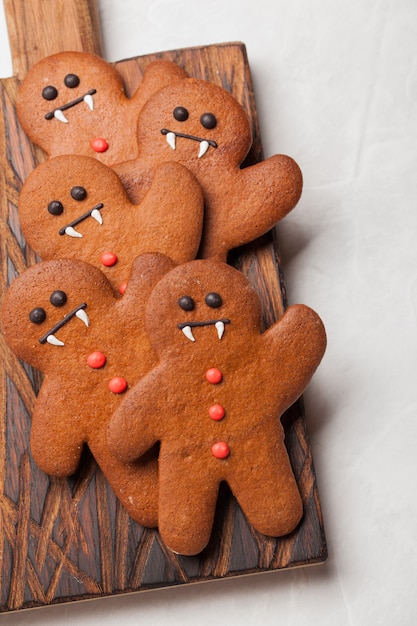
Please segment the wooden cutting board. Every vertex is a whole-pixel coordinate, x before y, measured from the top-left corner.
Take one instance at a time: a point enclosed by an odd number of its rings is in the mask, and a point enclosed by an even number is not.
[[[293,534],[281,539],[266,538],[249,526],[234,498],[226,487],[221,492],[212,540],[204,552],[194,557],[181,557],[166,549],[156,530],[145,529],[131,520],[116,499],[87,450],[77,474],[70,479],[50,479],[33,464],[29,447],[30,417],[40,383],[40,375],[12,355],[0,336],[0,612],[234,576],[282,569],[322,562],[327,555],[320,505],[302,400],[292,407],[283,419],[288,450],[304,502],[305,512],[301,525]],[[37,259],[27,246],[20,230],[16,207],[21,186],[31,171],[43,158],[41,151],[35,148],[23,134],[15,114],[16,93],[20,80],[31,65],[42,57],[61,50],[72,49],[100,53],[101,45],[95,2],[68,0],[41,1],[5,0],[15,76],[0,81],[1,101],[0,130],[0,168],[1,298],[13,278]],[[244,44],[226,44],[172,51],[134,58],[114,64],[124,79],[128,95],[132,93],[141,79],[145,65],[156,58],[170,59],[183,67],[189,75],[207,79],[228,89],[242,104],[250,117],[255,140],[246,164],[262,160],[262,149],[250,72]],[[245,273],[262,298],[264,322],[267,327],[281,316],[285,307],[285,292],[275,231],[250,245],[236,251],[229,261]]]

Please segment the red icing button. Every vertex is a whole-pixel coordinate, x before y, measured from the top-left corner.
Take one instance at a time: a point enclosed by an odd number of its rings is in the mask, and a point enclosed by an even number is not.
[[[106,358],[105,354],[99,351],[98,351],[91,353],[87,358],[87,363],[90,367],[94,369],[98,369],[102,368],[105,364],[106,362]]]
[[[115,265],[117,263],[118,259],[117,255],[115,253],[111,252],[105,252],[101,255],[100,260],[103,265],[107,267],[111,267]]]
[[[122,295],[124,294],[127,287],[127,283],[125,282],[120,285],[119,290],[120,294]]]
[[[205,375],[208,382],[213,384],[217,384],[221,382],[223,377],[222,372],[217,368],[211,368],[207,370]]]
[[[213,456],[219,459],[223,459],[228,457],[230,453],[230,449],[227,443],[225,442],[219,441],[221,442],[216,442],[211,448]]]
[[[108,386],[111,392],[115,394],[120,394],[124,392],[127,388],[127,382],[124,378],[120,377],[114,377],[109,381]]]
[[[101,153],[107,151],[109,146],[107,141],[103,138],[98,137],[92,140],[90,145],[92,149],[96,152]]]
[[[212,420],[219,421],[223,419],[225,415],[225,410],[223,406],[219,404],[214,404],[208,409],[209,416]]]

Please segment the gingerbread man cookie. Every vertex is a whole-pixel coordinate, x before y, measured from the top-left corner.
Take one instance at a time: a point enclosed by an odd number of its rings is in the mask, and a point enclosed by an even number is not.
[[[159,363],[128,392],[110,422],[108,440],[110,449],[124,462],[133,462],[160,441],[158,526],[164,542],[175,551],[188,556],[200,552],[209,541],[220,482],[227,482],[249,520],[258,531],[266,535],[279,536],[289,533],[297,526],[302,515],[302,502],[285,447],[280,415],[301,395],[324,354],[326,338],[322,322],[314,311],[303,305],[291,306],[280,320],[262,334],[260,300],[245,277],[232,267],[215,260],[196,260],[172,269],[154,288],[146,308],[146,326],[151,342],[159,356]]]
[[[130,99],[126,96],[121,76],[114,67],[96,55],[82,52],[60,52],[43,59],[31,68],[21,83],[17,100],[17,112],[19,120],[28,137],[51,157],[63,154],[80,154],[94,157],[109,165],[137,156],[137,144],[135,138],[138,114],[144,103],[152,93],[172,81],[184,77],[185,73],[176,64],[162,60],[150,63],[145,70],[143,80]]]
[[[38,166],[30,175],[23,186],[18,207],[22,230],[29,245],[45,260],[60,258],[79,259],[93,264],[104,272],[116,291],[123,288],[129,275],[133,258],[145,252],[161,252],[179,263],[193,259],[197,254],[201,236],[203,213],[203,199],[201,189],[194,176],[183,166],[177,163],[165,163],[157,168],[150,188],[139,205],[132,205],[120,180],[115,172],[104,164],[90,157],[72,155],[55,157]]]
[[[52,476],[70,476],[77,469],[84,444],[88,446],[115,493],[132,517],[145,526],[155,526],[157,521],[157,466],[156,455],[127,464],[121,463],[107,448],[106,433],[109,420],[127,389],[135,384],[155,362],[155,355],[144,332],[144,306],[150,291],[157,280],[173,266],[172,261],[161,255],[144,255],[134,262],[130,281],[123,298],[115,298],[111,285],[101,271],[81,261],[65,260],[45,261],[30,268],[14,281],[6,294],[2,309],[2,328],[6,341],[17,356],[45,374],[32,417],[31,448],[34,460],[41,469]]]
[[[199,257],[226,260],[228,251],[255,239],[269,230],[295,206],[301,194],[302,186],[302,176],[299,167],[289,156],[277,155],[250,167],[240,168],[252,142],[250,123],[242,106],[225,90],[206,81],[186,78],[172,83],[155,93],[142,108],[139,118],[138,131],[139,154],[136,159],[114,166],[131,196],[137,201],[141,196],[144,184],[149,184],[155,167],[161,162],[174,160],[184,165],[195,174],[203,190],[205,199],[205,215],[202,244]]]

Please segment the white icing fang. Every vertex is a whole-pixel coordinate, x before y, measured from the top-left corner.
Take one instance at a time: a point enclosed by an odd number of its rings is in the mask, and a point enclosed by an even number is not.
[[[224,323],[225,322],[219,321],[217,323],[216,321],[215,327],[216,327],[219,340],[221,340],[224,333],[225,326]]]
[[[64,123],[68,123],[68,121],[65,116],[62,110],[58,109],[57,108],[54,112],[54,117],[58,120]]]
[[[171,132],[168,132],[166,136],[166,139],[169,146],[174,150],[176,149],[176,137],[175,133]]]
[[[198,156],[199,159],[205,155],[209,148],[209,143],[205,140],[204,140],[200,142],[200,146]]]
[[[94,109],[94,103],[93,96],[90,94],[86,94],[83,99],[91,111],[95,110]]]
[[[82,238],[83,236],[82,234],[75,230],[72,226],[69,226],[65,228],[65,234],[75,238]]]
[[[186,326],[182,328],[182,331],[186,338],[193,342],[195,341],[195,339],[193,335],[192,330],[190,326]]]
[[[50,334],[46,339],[46,341],[50,344],[56,346],[62,346],[66,345],[55,336],[56,335]]]
[[[84,309],[79,309],[75,314],[88,328],[89,326],[89,319],[87,314]]]
[[[97,221],[100,225],[103,224],[103,219],[101,214],[99,210],[98,209],[94,209],[91,213],[91,217]]]

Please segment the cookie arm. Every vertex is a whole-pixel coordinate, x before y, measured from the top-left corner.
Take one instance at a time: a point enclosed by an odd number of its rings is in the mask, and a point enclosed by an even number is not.
[[[295,207],[301,195],[302,189],[302,174],[294,159],[284,155],[274,155],[268,159],[252,166],[223,173],[224,186],[222,190],[213,192],[212,210],[205,216],[205,226],[200,254],[201,258],[217,258],[224,261],[228,251],[252,241],[264,234],[269,230]]]
[[[202,232],[204,203],[202,190],[193,174],[184,166],[176,162],[162,163],[157,167],[149,190],[137,210],[140,223],[145,225],[144,232],[149,250],[153,249],[172,258],[177,264],[194,259],[198,251]]]
[[[258,200],[257,211],[251,217],[257,220],[260,228],[269,228],[284,217],[295,207],[301,196],[303,183],[301,170],[297,164],[291,157],[284,155],[274,155],[266,160],[244,169],[240,170],[242,189],[244,196],[251,195]]]
[[[294,305],[289,307],[283,317],[273,326],[264,333],[263,338],[269,347],[267,349],[275,362],[279,372],[278,380],[279,392],[285,406],[284,410],[297,400],[308,384],[319,364],[325,352],[327,340],[324,326],[320,318],[315,311],[304,305]]]
[[[107,441],[109,449],[120,461],[129,463],[135,461],[156,444],[159,439],[157,429],[158,405],[161,389],[160,379],[152,377],[155,370],[129,391],[125,398],[116,411],[110,421],[107,433]]]
[[[175,263],[168,257],[159,253],[144,253],[133,260],[129,279],[123,299],[118,302],[124,304],[119,306],[123,312],[118,315],[126,315],[125,308],[135,308],[135,317],[138,313],[138,303],[142,303],[142,307],[147,300],[152,290],[161,278],[169,271],[175,267]]]
[[[187,77],[186,72],[175,63],[164,59],[159,59],[148,64],[145,69],[142,81],[132,99],[136,101],[138,110],[140,110],[144,104],[151,96],[154,93],[165,86],[173,82]]]

